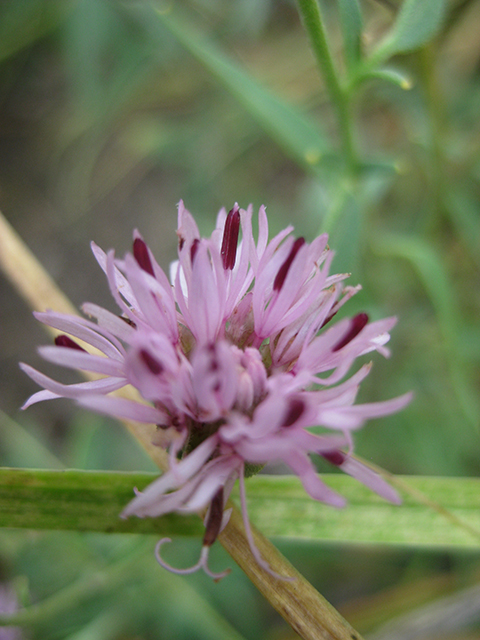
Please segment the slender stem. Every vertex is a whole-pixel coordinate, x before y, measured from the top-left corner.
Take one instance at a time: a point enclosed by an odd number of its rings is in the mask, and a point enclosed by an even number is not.
[[[435,49],[436,45],[435,41],[421,48],[418,54],[423,82],[425,102],[429,116],[428,120],[430,128],[430,163],[432,170],[431,180],[432,198],[435,217],[432,225],[438,224],[438,215],[444,213],[445,208],[446,194],[450,181],[445,179],[445,157],[443,141],[445,134],[445,126],[446,120],[444,110],[444,99],[438,81],[438,72],[435,66]]]
[[[336,111],[340,133],[342,140],[342,148],[346,163],[350,173],[357,173],[358,162],[353,139],[350,97],[343,88],[337,71],[335,67],[328,42],[321,12],[317,0],[297,0],[300,14],[312,48]]]
[[[361,636],[342,617],[314,588],[278,551],[274,545],[259,532],[255,527],[251,526],[255,544],[261,555],[268,563],[274,572],[282,575],[294,577],[294,581],[278,580],[263,569],[254,561],[244,529],[241,515],[237,509],[233,511],[229,524],[219,537],[221,543],[254,584],[272,605],[304,640],[362,640]]]

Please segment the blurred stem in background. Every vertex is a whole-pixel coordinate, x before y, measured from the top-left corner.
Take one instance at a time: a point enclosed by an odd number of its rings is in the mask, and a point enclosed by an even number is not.
[[[358,170],[358,161],[353,138],[353,115],[352,117],[350,95],[343,87],[337,70],[335,66],[327,38],[326,31],[321,11],[317,0],[298,0],[299,11],[312,48],[320,70],[324,78],[337,118],[342,145],[342,152],[349,175],[355,175]]]
[[[420,49],[418,53],[419,65],[424,95],[426,111],[428,115],[430,164],[431,170],[431,185],[430,189],[431,201],[429,211],[427,211],[427,227],[431,230],[438,229],[441,219],[445,215],[449,184],[445,174],[445,141],[447,122],[445,111],[445,102],[438,79],[437,58],[438,48],[435,40]]]

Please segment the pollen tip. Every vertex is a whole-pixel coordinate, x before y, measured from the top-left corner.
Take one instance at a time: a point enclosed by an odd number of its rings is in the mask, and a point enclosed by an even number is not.
[[[303,237],[299,237],[294,242],[288,256],[281,266],[274,280],[273,289],[278,292],[282,287],[284,283],[291,265],[297,254],[301,248],[305,244],[305,240]]]
[[[149,254],[148,248],[144,240],[139,237],[135,237],[133,244],[133,254],[135,259],[137,263],[141,268],[143,270],[153,276],[154,276],[154,272],[153,268]]]
[[[232,270],[235,264],[240,224],[240,216],[239,207],[236,202],[234,206],[228,213],[225,222],[221,251],[222,262],[225,270]]]
[[[330,450],[332,451],[322,452],[321,454],[323,458],[324,458],[333,465],[339,467],[345,462],[346,456],[344,453],[339,450]]]
[[[140,350],[140,357],[143,362],[147,367],[153,375],[158,375],[162,373],[164,368],[161,363],[156,360],[149,352],[144,349]]]
[[[190,247],[190,255],[191,263],[193,264],[198,248],[200,242],[199,239],[195,238],[192,243]]]
[[[367,324],[369,320],[368,314],[364,313],[360,313],[351,319],[350,327],[347,332],[341,340],[333,347],[332,351],[334,352],[339,350],[344,347],[354,339],[362,330]]]
[[[68,336],[64,334],[62,334],[55,337],[54,341],[55,345],[61,347],[65,347],[85,352],[87,351],[78,344]]]
[[[290,402],[284,419],[282,425],[284,427],[289,427],[296,423],[305,411],[305,402],[299,398],[293,398]]]

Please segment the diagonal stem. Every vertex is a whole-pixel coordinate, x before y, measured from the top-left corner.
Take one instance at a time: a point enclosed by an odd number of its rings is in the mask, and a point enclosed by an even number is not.
[[[278,574],[296,577],[293,582],[279,581],[258,566],[250,549],[239,511],[234,508],[228,525],[219,537],[220,542],[235,561],[245,572],[264,596],[304,640],[362,640],[360,636],[340,615],[261,533],[252,527],[255,543],[263,557]],[[51,307],[59,312],[76,314],[76,310],[6,220],[0,212],[0,268],[32,309],[41,311]],[[154,427],[149,428],[137,423],[122,421],[152,457],[155,462],[164,472],[167,468],[167,457],[164,450],[152,444]],[[116,393],[121,396],[132,398],[133,389],[125,388]]]

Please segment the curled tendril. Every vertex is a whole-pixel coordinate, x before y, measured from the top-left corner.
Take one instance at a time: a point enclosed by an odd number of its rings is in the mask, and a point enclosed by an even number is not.
[[[210,546],[204,545],[202,548],[199,560],[196,564],[190,567],[183,569],[174,568],[163,560],[160,555],[160,549],[164,543],[171,542],[171,538],[162,538],[157,544],[155,548],[155,556],[159,564],[164,568],[176,574],[183,575],[191,574],[201,569],[216,582],[227,576],[231,570],[227,569],[220,573],[213,573],[208,567],[208,557]]]

